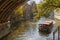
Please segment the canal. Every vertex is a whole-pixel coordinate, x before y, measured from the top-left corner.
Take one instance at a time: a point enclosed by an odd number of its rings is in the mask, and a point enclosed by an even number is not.
[[[57,29],[57,26],[56,25],[54,25],[54,28],[52,29],[52,32],[50,34],[46,34],[39,32],[39,29],[38,29],[40,27],[37,25],[47,20],[49,20],[45,18],[40,18],[40,20],[36,22],[29,22],[29,21],[20,24],[20,26],[16,29],[14,31],[11,31],[11,33],[6,37],[3,40],[53,40],[53,32],[56,31],[55,33],[55,39],[58,40],[58,31],[55,30]],[[56,22],[53,20],[54,21],[54,24],[55,24]],[[50,19],[49,19],[50,20]]]

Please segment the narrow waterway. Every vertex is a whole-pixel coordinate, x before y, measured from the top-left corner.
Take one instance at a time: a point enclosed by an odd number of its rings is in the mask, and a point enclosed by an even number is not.
[[[26,23],[22,23],[22,24],[21,23],[18,29],[14,30],[14,31],[12,31],[12,33],[6,37],[6,40],[53,40],[53,33],[57,29],[57,27],[54,27],[51,33],[47,35],[47,34],[44,34],[44,33],[42,34],[41,32],[40,33],[38,28],[40,27],[37,25],[45,21],[48,20],[48,19],[45,19],[45,18],[40,18],[40,20],[36,22],[26,22]],[[58,32],[56,31],[56,33],[55,33],[55,39],[58,40]],[[50,19],[49,19],[50,20]]]

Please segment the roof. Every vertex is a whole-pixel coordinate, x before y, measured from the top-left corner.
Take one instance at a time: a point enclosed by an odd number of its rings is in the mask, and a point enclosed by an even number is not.
[[[42,24],[50,25],[50,24],[54,22],[52,21],[43,21],[45,22],[41,23]]]

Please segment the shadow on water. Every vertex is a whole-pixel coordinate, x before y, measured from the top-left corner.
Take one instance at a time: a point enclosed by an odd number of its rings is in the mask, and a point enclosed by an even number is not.
[[[42,36],[48,37],[50,35],[44,32],[38,31],[39,35]]]

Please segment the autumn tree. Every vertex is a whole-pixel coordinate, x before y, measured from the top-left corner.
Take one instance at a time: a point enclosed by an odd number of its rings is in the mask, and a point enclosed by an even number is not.
[[[43,3],[38,4],[38,9],[39,13],[43,15],[43,13],[45,17],[49,17],[50,12],[55,10],[56,8],[60,8],[60,0],[44,0]]]

